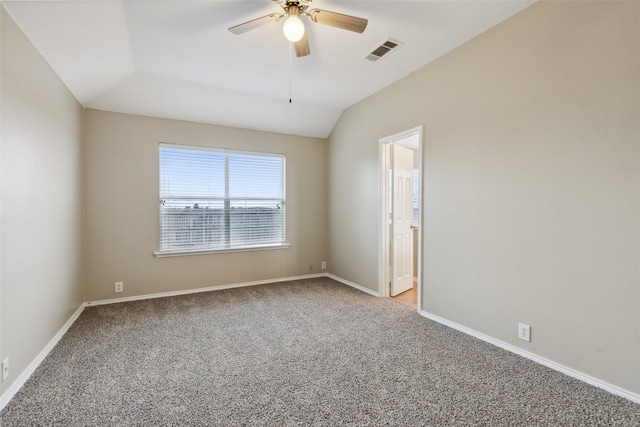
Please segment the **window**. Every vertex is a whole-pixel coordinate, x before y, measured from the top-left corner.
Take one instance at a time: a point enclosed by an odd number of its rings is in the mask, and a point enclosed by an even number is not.
[[[220,251],[267,248],[285,246],[285,156],[276,154],[241,152],[228,150],[160,144],[160,250],[156,255],[169,255],[179,253]]]

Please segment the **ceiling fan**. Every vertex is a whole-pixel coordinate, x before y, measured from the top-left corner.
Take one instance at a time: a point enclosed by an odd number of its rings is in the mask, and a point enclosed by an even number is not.
[[[369,20],[320,9],[315,9],[307,10],[311,4],[312,0],[271,0],[273,4],[278,4],[284,9],[284,13],[273,13],[229,28],[228,30],[234,34],[238,35],[263,26],[279,20],[285,18],[283,29],[286,38],[290,41],[294,43],[295,51],[297,57],[302,57],[310,54],[310,49],[304,25],[300,16],[305,16],[312,22],[328,25],[334,27],[359,33],[363,33]]]

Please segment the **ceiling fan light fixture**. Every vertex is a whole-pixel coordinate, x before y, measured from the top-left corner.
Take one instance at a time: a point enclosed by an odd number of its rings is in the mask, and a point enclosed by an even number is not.
[[[232,33],[238,35],[274,22],[282,22],[282,27],[285,37],[295,48],[296,58],[304,57],[310,54],[309,41],[302,15],[306,16],[310,23],[316,23],[357,33],[363,33],[369,20],[361,18],[321,9],[314,9],[308,10],[313,0],[270,0],[275,4],[282,8],[285,13],[273,13],[227,28]]]
[[[299,8],[292,6],[289,9],[289,16],[285,21],[283,27],[283,32],[285,36],[289,41],[293,42],[297,42],[302,39],[304,35],[305,29],[304,25],[299,15]]]

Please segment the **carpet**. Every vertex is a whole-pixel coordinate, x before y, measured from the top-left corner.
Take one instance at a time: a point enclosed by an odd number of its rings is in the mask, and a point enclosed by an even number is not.
[[[640,405],[614,395],[420,316],[415,310],[391,299],[372,297],[327,278],[319,278],[156,299],[88,307],[0,414],[0,426],[333,426],[640,426]]]

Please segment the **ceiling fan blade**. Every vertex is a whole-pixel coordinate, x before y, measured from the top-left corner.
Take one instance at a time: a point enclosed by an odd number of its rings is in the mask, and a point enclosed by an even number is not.
[[[298,57],[302,57],[306,56],[310,54],[310,49],[306,31],[305,31],[303,36],[299,41],[294,43],[295,50],[297,58]]]
[[[228,28],[229,31],[237,35],[247,32],[279,20],[279,19],[283,17],[283,14],[273,13],[241,24]]]
[[[313,9],[305,13],[312,21],[342,29],[360,33],[363,33],[368,23],[367,19],[360,18],[329,11],[318,9]]]

